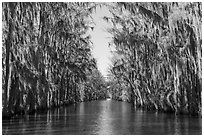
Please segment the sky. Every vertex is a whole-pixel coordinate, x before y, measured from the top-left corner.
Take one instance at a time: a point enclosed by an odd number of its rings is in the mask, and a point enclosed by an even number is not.
[[[94,27],[93,32],[91,29],[90,33],[91,37],[91,41],[93,42],[93,53],[94,59],[95,57],[97,61],[97,65],[99,70],[102,74],[103,76],[107,76],[108,72],[108,68],[111,63],[110,61],[111,55],[110,51],[111,51],[108,45],[110,44],[108,43],[112,41],[111,40],[112,35],[110,34],[105,30],[111,25],[104,20],[103,19],[104,16],[112,16],[106,7],[99,8],[101,7],[97,7],[96,12],[95,12],[92,14],[93,20],[95,24],[93,27]]]

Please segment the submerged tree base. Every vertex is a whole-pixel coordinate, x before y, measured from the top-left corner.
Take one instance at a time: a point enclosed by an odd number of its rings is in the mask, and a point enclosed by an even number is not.
[[[37,112],[46,112],[44,111],[55,109],[60,107],[64,107],[75,104],[82,102],[87,102],[97,100],[103,100],[101,99],[89,99],[91,100],[87,100],[75,102],[74,101],[72,102],[67,103],[69,102],[67,102],[60,105],[54,105],[48,108],[42,108],[42,107],[40,108],[27,111],[22,109],[14,112],[3,110],[2,113],[2,119],[11,119],[12,117],[16,117],[26,115],[33,114]]]
[[[112,100],[127,102],[132,104],[135,108],[142,109],[146,111],[152,111],[166,113],[174,113],[176,115],[182,115],[197,116],[202,117],[202,113],[198,112],[189,112],[189,111],[185,109],[181,110],[183,109],[175,111],[175,109],[173,109],[169,106],[163,107],[165,108],[158,107],[158,109],[156,109],[154,105],[144,105],[142,106],[138,104],[137,106],[136,104],[132,102],[127,99],[128,100],[123,100],[120,98],[115,98]]]

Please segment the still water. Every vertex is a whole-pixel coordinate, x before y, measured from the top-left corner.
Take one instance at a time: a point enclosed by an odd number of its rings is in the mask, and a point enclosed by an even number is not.
[[[42,113],[38,113],[34,114],[11,119],[12,120],[2,120],[2,134],[61,134],[79,134],[77,135],[86,134],[98,134],[102,135],[109,134],[120,134],[124,135],[133,134],[145,134],[149,135],[156,134],[202,134],[202,118],[197,117],[179,116],[175,116],[174,114],[170,114],[151,112],[144,111],[136,109],[130,104],[126,102],[121,102],[110,100],[104,100],[100,101],[85,102],[74,105],[59,108]]]

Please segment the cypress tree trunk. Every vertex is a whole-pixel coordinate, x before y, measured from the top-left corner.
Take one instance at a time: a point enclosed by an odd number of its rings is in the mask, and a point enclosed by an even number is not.
[[[12,82],[11,79],[12,81],[11,77],[12,73],[12,68],[10,67],[12,67],[11,63],[10,59],[11,61],[12,49],[12,45],[14,29],[14,24],[13,20],[15,16],[15,11],[16,3],[10,2],[11,3],[7,3],[7,7],[8,6],[10,11],[9,28],[8,36],[6,40],[6,69],[5,84],[4,99],[5,97],[3,108],[4,108],[3,113],[4,113],[3,116],[8,114],[10,110],[8,110],[9,98],[10,91]]]

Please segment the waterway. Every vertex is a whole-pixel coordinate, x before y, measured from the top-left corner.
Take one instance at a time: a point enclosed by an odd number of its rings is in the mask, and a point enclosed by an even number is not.
[[[160,134],[164,135],[185,134],[202,134],[202,117],[190,117],[186,115],[182,115],[176,116],[173,114],[162,113],[151,111],[146,111],[139,109],[137,109],[129,103],[125,102],[121,102],[112,100],[101,100],[99,101],[84,102],[64,107],[54,109],[43,112],[39,112],[32,115],[27,115],[19,117],[15,117],[9,120],[2,120],[2,134],[32,134],[42,135],[44,134],[49,135],[54,134],[61,135],[65,134],[66,135],[82,135],[86,134],[93,135],[118,135],[116,134],[125,135],[130,135],[128,134],[137,135],[154,135]]]

